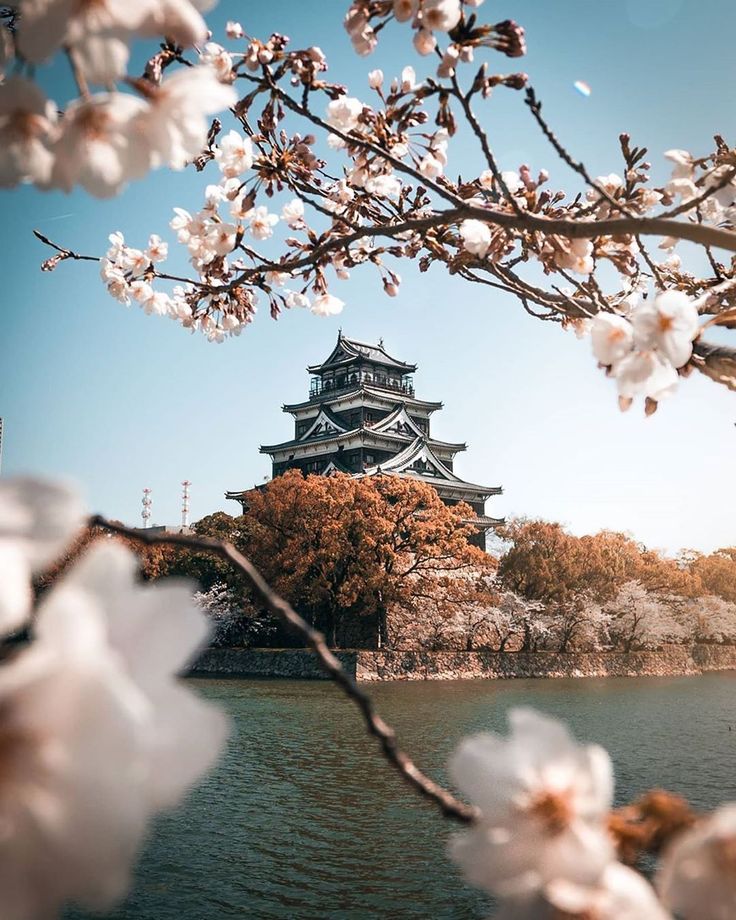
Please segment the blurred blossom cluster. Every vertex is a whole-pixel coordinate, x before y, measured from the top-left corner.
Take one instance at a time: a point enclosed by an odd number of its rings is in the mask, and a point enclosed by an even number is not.
[[[207,624],[187,585],[168,579],[147,587],[138,581],[136,557],[118,541],[106,539],[96,542],[33,602],[32,575],[45,569],[65,551],[86,520],[76,494],[64,486],[33,479],[8,479],[0,482],[0,705],[0,901],[4,920],[38,920],[55,916],[64,904],[74,903],[95,911],[109,908],[122,899],[130,886],[131,870],[153,816],[174,806],[217,758],[228,730],[223,713],[200,699],[176,679],[207,639]],[[21,629],[30,634],[25,642],[6,641]]]
[[[603,747],[577,744],[563,723],[527,709],[515,709],[508,714],[511,731],[507,739],[490,733],[469,737],[460,744],[449,765],[454,784],[480,809],[481,816],[470,829],[455,835],[449,850],[469,881],[501,900],[498,917],[508,920],[669,920],[675,915],[683,920],[726,920],[736,912],[736,805],[726,805],[678,835],[667,845],[651,886],[639,872],[618,861],[609,822],[613,798],[613,773],[610,759]]]

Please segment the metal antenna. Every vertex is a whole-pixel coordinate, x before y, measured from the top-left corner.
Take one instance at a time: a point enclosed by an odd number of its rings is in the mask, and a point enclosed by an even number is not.
[[[143,522],[143,528],[149,528],[150,524],[152,501],[151,495],[152,491],[149,487],[143,488],[142,509],[141,515]]]
[[[182,482],[183,491],[182,489],[182,528],[189,528],[189,514],[190,506],[189,502],[190,496],[189,488],[191,483],[188,479]]]

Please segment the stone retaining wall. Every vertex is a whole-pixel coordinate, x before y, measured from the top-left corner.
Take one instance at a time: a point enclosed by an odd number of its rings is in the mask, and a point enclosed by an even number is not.
[[[377,651],[344,651],[336,653],[348,673],[360,681],[405,680],[448,680],[471,679],[639,676],[676,676],[723,670],[736,670],[736,647],[698,645],[693,647],[671,646],[658,651],[581,653],[537,652],[533,653]],[[327,676],[319,667],[312,652],[299,649],[212,649],[204,652],[191,671],[197,675],[309,679],[323,679]]]

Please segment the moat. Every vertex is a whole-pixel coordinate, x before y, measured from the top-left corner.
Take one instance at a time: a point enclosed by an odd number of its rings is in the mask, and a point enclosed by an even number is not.
[[[233,718],[233,737],[223,761],[179,812],[158,822],[141,864],[133,892],[114,920],[210,920],[240,917],[286,920],[396,918],[486,918],[488,902],[462,882],[444,854],[450,825],[403,786],[384,764],[352,708],[331,684],[313,681],[198,680],[192,684],[208,698],[222,702]],[[395,726],[403,743],[423,768],[439,778],[452,747],[465,734],[485,729],[504,730],[506,709],[517,704],[531,705],[568,721],[578,737],[605,744],[615,762],[618,803],[656,785],[687,796],[696,807],[706,808],[736,796],[736,672],[678,678],[632,678],[386,683],[371,687],[383,716]]]

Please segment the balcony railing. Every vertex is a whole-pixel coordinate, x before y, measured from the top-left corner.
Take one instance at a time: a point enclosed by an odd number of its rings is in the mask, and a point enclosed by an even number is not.
[[[377,375],[355,373],[344,377],[340,377],[335,380],[324,380],[320,378],[313,378],[310,385],[309,397],[312,399],[349,390],[361,385],[366,385],[413,397],[415,392],[412,380],[407,378],[393,379]]]

